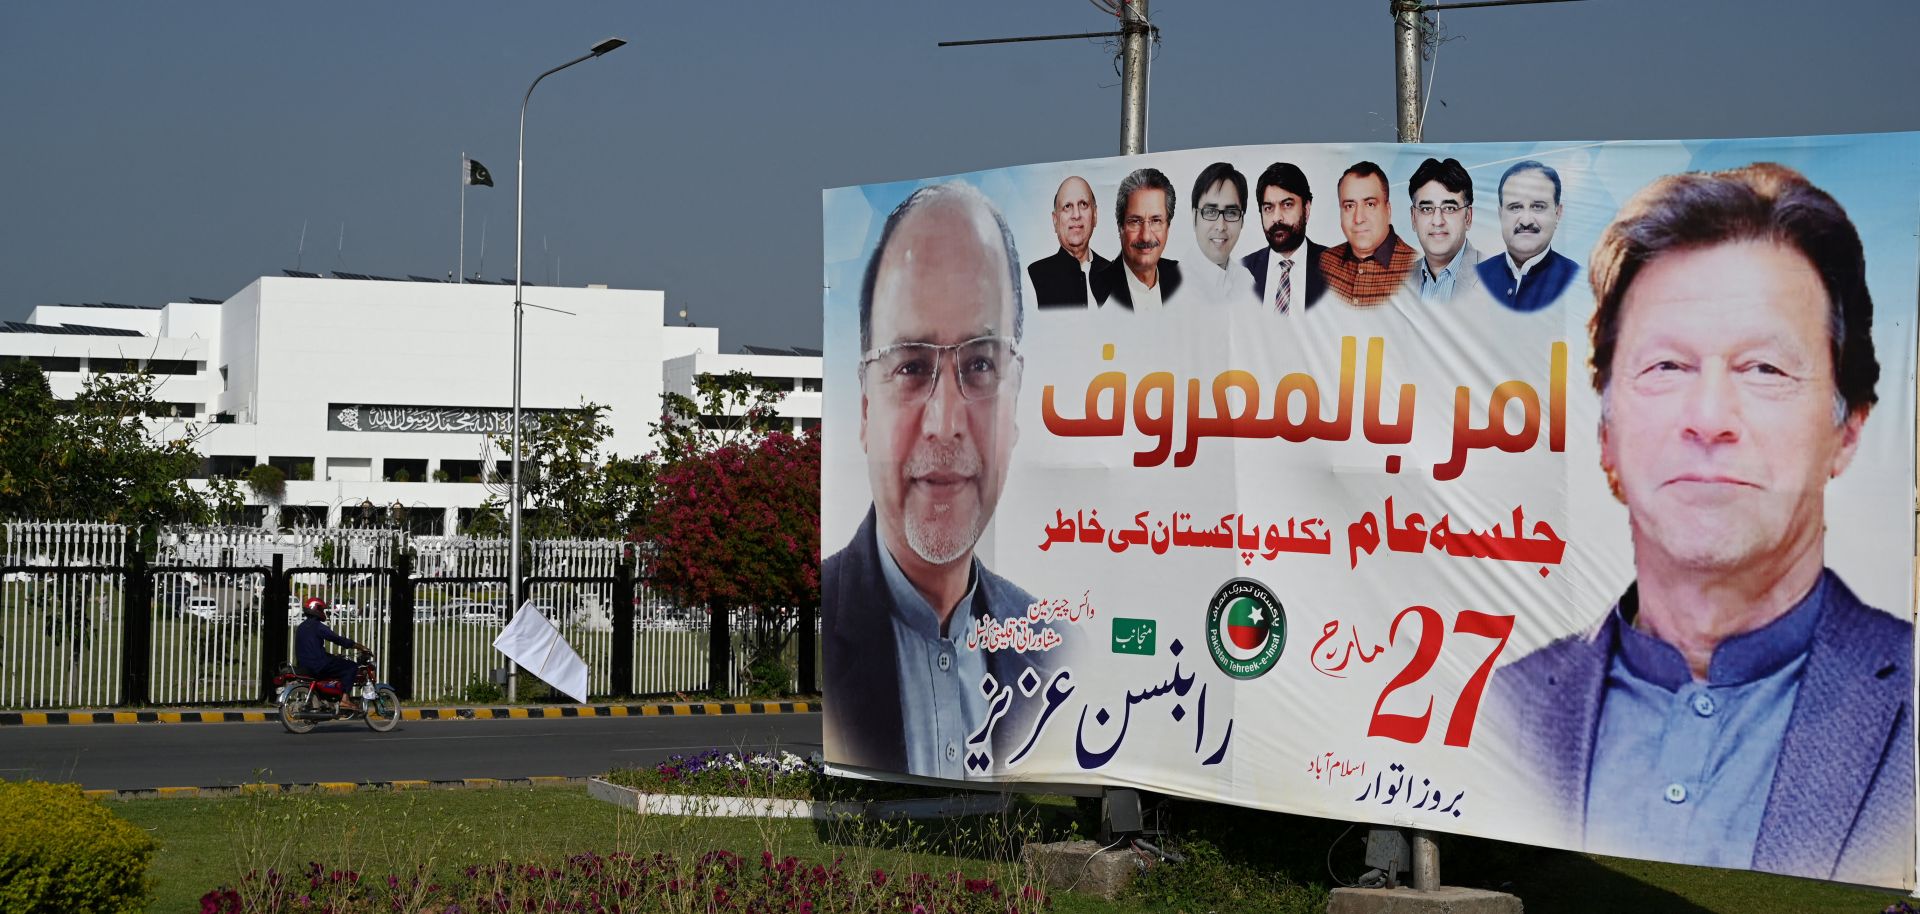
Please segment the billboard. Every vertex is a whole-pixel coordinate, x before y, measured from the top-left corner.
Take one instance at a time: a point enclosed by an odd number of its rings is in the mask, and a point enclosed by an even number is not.
[[[1913,638],[1915,309],[1920,287],[1920,134],[1676,142],[1247,146],[1018,167],[824,192],[826,378],[822,512],[826,758],[876,776],[1126,786],[1246,806],[1630,856],[1906,888],[1915,885]]]

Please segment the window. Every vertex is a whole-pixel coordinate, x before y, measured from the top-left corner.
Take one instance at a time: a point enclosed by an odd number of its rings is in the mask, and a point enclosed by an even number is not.
[[[288,481],[309,481],[314,479],[315,458],[306,456],[270,456],[267,461],[269,465],[281,470]]]
[[[383,461],[383,480],[389,482],[427,482],[427,461],[423,459],[399,458],[388,458]]]
[[[440,460],[440,468],[444,473],[448,482],[469,483],[476,483],[481,482],[482,462],[478,460],[444,460]]]
[[[9,356],[0,358],[0,360],[11,361],[16,360],[36,365],[43,373],[64,372],[80,372],[80,359],[76,357],[36,356],[24,355],[16,357]]]
[[[821,419],[816,417],[801,418],[801,426],[803,431],[812,432],[817,431],[820,427]]]
[[[198,373],[198,363],[190,360],[151,359],[147,361],[146,366],[149,372],[156,375],[193,375]]]
[[[313,528],[326,526],[328,511],[327,505],[283,505],[280,509],[279,521],[282,528]]]
[[[801,390],[804,392],[822,392],[822,378],[801,378]]]
[[[145,407],[145,414],[150,417],[157,418],[193,418],[199,415],[202,405],[195,403],[155,402]]]
[[[100,374],[130,374],[139,372],[139,359],[104,357],[94,356],[89,359],[90,368],[93,373]]]
[[[256,458],[250,455],[210,455],[206,461],[206,472],[209,477],[216,478],[238,479],[245,477],[256,463]]]

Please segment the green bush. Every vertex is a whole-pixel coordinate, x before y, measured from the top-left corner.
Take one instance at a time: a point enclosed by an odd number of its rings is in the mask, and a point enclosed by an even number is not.
[[[147,873],[157,845],[147,833],[115,815],[102,803],[86,798],[77,785],[28,782],[0,782],[0,910],[25,914],[40,912],[136,912],[145,910],[150,885]]]
[[[1261,912],[1265,914],[1319,914],[1327,909],[1328,893],[1318,885],[1300,885],[1282,874],[1229,860],[1211,843],[1200,838],[1168,843],[1186,858],[1183,862],[1163,862],[1142,872],[1129,890],[1136,901],[1155,911],[1184,912]]]

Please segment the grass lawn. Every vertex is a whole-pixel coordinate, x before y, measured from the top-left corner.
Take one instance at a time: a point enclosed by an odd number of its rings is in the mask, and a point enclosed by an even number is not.
[[[152,800],[112,802],[111,809],[157,836],[161,846],[153,871],[158,883],[151,912],[196,911],[200,895],[252,868],[298,872],[311,860],[376,876],[424,865],[444,879],[456,878],[467,866],[510,858],[520,862],[551,860],[580,851],[695,854],[720,847],[755,857],[762,849],[819,863],[841,858],[847,867],[990,875],[1005,882],[1022,878],[992,820],[976,819],[914,827],[873,826],[859,834],[803,821],[695,819],[663,816],[643,817],[588,798],[582,788],[510,788],[506,789],[247,797],[218,800]],[[1519,894],[1532,912],[1726,912],[1730,914],[1803,914],[1832,911],[1876,914],[1899,896],[1790,878],[1596,857],[1477,840],[1441,838],[1447,883],[1496,887]],[[1339,823],[1208,806],[1208,836],[1234,864],[1326,886],[1326,850],[1345,826]],[[1062,893],[1053,908],[1066,914],[1142,914],[1174,910],[1148,900],[1114,903]],[[1075,815],[1071,801],[1046,800],[1028,809],[1042,829],[1057,836]],[[1335,849],[1334,866],[1347,879],[1358,874],[1361,851],[1357,829]],[[1230,902],[1188,908],[1188,912],[1236,910]]]

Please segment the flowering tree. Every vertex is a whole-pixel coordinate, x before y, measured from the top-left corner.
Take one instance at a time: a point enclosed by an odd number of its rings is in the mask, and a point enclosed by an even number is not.
[[[682,455],[662,467],[655,479],[652,509],[636,530],[637,538],[653,547],[645,574],[651,584],[709,610],[716,643],[722,643],[732,609],[751,608],[754,624],[749,691],[767,690],[784,684],[786,673],[781,657],[792,627],[779,624],[799,607],[818,605],[820,576],[818,492],[821,448],[815,435],[772,432],[753,437],[740,437],[707,450]],[[727,656],[717,650],[711,657],[710,682],[715,690],[725,687]]]

